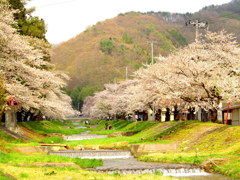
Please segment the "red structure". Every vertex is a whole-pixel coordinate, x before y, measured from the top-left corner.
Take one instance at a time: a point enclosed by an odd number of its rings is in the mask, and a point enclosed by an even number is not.
[[[228,117],[230,109],[230,102],[228,102],[228,105],[226,119],[226,125],[228,125]]]
[[[10,100],[9,103],[10,106],[14,106],[15,101],[14,98],[10,97],[9,100]]]

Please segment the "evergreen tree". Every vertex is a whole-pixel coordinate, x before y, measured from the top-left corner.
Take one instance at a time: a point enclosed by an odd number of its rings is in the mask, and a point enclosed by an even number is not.
[[[111,53],[115,46],[114,45],[111,38],[109,39],[104,39],[100,41],[100,50],[105,53],[110,54],[111,54]]]
[[[24,2],[23,2],[20,0],[8,0],[11,8],[15,10],[17,10],[18,11],[14,13],[14,18],[17,23],[13,26],[18,29],[18,32],[22,35],[24,35],[34,37],[45,40],[46,26],[44,20],[37,17],[31,16],[31,13],[28,14],[30,16],[27,16],[27,12],[26,8],[24,6]]]

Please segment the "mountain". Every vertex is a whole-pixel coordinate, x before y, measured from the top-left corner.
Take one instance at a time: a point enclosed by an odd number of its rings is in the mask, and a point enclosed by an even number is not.
[[[218,31],[224,29],[229,32],[236,34],[240,40],[240,0],[235,0],[230,3],[218,6],[211,6],[205,7],[198,12],[192,14],[188,13],[184,14],[180,14],[164,12],[146,12],[148,13],[132,12],[117,15],[117,17],[100,22],[73,38],[54,47],[52,51],[52,59],[58,69],[68,72],[72,79],[69,84],[69,88],[91,86],[102,87],[104,83],[118,81],[125,78],[125,70],[127,66],[129,76],[144,64],[151,62],[151,45],[148,41],[154,41],[154,56],[166,55],[180,47],[184,46],[195,40],[195,27],[191,26],[186,26],[185,22],[189,20],[195,20],[208,21],[210,31]],[[199,29],[200,33],[204,33],[205,29]]]

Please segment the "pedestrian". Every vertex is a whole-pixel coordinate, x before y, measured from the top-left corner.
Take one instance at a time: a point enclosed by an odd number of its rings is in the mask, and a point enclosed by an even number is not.
[[[138,118],[138,116],[139,115],[135,114],[134,118],[137,122]]]
[[[105,123],[105,129],[108,130],[108,128],[109,124],[107,123]]]

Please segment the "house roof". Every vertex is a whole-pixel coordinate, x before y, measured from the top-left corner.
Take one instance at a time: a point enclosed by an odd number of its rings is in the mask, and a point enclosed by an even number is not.
[[[240,108],[240,104],[233,104],[235,105],[230,105],[230,110],[235,109],[239,109]],[[224,106],[226,107],[222,107],[222,111],[226,111],[228,108],[228,106]]]

